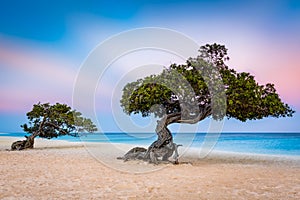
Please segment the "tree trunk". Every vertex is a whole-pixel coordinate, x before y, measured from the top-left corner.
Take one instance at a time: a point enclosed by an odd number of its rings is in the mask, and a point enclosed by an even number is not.
[[[158,137],[156,141],[155,141],[149,146],[147,150],[143,148],[139,147],[136,147],[127,152],[124,156],[125,157],[118,157],[118,159],[123,159],[124,161],[131,160],[145,160],[156,164],[160,161],[169,161],[169,158],[175,153],[174,157],[175,161],[175,164],[178,164],[178,153],[177,149],[179,145],[178,145],[173,142],[173,138],[171,133],[167,126],[170,122],[170,120],[168,120],[168,116],[167,115],[162,118],[162,119],[157,121],[156,132]]]
[[[174,154],[175,164],[178,164],[178,156],[179,158],[177,147],[183,145],[178,145],[173,142],[173,138],[171,133],[167,127],[169,124],[176,123],[181,123],[194,124],[204,119],[212,114],[212,110],[211,105],[206,105],[200,109],[199,113],[195,116],[190,114],[191,112],[182,103],[181,107],[183,111],[183,114],[180,112],[168,114],[164,115],[161,120],[158,120],[157,126],[155,130],[158,136],[157,140],[152,143],[148,148],[146,152],[144,148],[136,147],[127,152],[124,157],[118,157],[118,159],[122,159],[125,161],[132,159],[141,159],[155,163],[159,161],[168,161],[170,157]]]
[[[34,146],[34,139],[38,134],[35,133],[29,136],[25,136],[26,138],[25,140],[13,142],[11,146],[11,150],[21,150],[30,148],[31,150]]]

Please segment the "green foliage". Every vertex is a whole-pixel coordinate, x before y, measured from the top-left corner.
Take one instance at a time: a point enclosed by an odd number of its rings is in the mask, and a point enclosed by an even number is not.
[[[70,109],[72,108],[64,104],[57,103],[51,106],[48,102],[43,104],[39,103],[33,105],[33,109],[27,113],[27,117],[29,121],[28,124],[21,125],[24,131],[30,134],[44,138],[48,138],[48,139],[59,136],[64,135],[78,136],[78,133],[83,131],[92,132],[97,131],[96,127],[90,119],[84,118],[81,115],[81,113]]]
[[[291,117],[294,112],[288,105],[282,102],[274,87],[274,85],[269,83],[265,85],[260,85],[254,80],[254,76],[244,72],[238,73],[232,70],[229,74],[227,70],[223,70],[222,72],[224,84],[229,86],[226,91],[227,101],[227,116],[228,118],[232,117],[242,121],[246,121],[248,119],[261,119],[268,116],[277,117]]]
[[[206,117],[212,116],[215,119],[222,119],[225,115],[229,118],[235,118],[242,121],[259,119],[270,116],[275,117],[291,117],[294,112],[288,105],[282,102],[275,89],[273,84],[260,85],[255,81],[254,77],[248,73],[244,72],[239,73],[225,65],[225,61],[229,60],[225,46],[217,44],[207,45],[201,47],[199,57],[187,59],[186,64],[181,65],[173,64],[163,70],[161,74],[156,75],[152,75],[128,84],[123,88],[123,94],[120,102],[123,109],[126,114],[139,113],[143,116],[147,116],[152,113],[160,117],[166,114],[171,114],[180,113],[182,118],[190,119],[208,110],[209,114],[199,118],[200,121]],[[162,105],[158,106],[154,109],[155,105]]]
[[[215,43],[211,45],[210,44],[206,44],[206,45],[200,47],[199,52],[200,53],[199,57],[210,63],[211,63],[216,66],[225,66],[225,61],[229,60],[229,58],[227,55],[227,51],[228,49],[223,45],[217,44]]]

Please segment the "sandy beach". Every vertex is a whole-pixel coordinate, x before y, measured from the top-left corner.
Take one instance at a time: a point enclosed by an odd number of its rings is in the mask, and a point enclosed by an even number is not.
[[[300,159],[288,158],[251,157],[247,156],[214,154],[205,159],[200,159],[190,151],[180,157],[180,165],[166,164],[154,165],[139,161],[125,162],[115,159],[121,151],[129,150],[130,145],[114,145],[113,150],[109,144],[97,144],[97,151],[101,150],[101,154],[97,155],[83,144],[60,141],[36,140],[35,149],[23,151],[8,151],[10,144],[19,138],[0,137],[0,199],[300,199]]]

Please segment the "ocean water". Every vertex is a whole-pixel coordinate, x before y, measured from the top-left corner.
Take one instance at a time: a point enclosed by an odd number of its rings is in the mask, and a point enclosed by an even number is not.
[[[295,156],[300,156],[300,133],[222,133],[219,135],[211,135],[213,139],[213,150],[231,152],[253,154],[282,155]],[[157,136],[153,133],[133,133],[129,134],[123,133],[96,133],[98,134],[84,135],[80,137],[63,136],[58,138],[53,138],[56,140],[65,140],[75,142],[83,141],[84,142],[103,142],[120,143],[142,145],[150,145],[154,140],[155,142]],[[183,144],[185,147],[190,146],[196,148],[201,148],[206,138],[211,136],[209,134],[201,133],[191,134],[193,133],[179,133],[174,135],[174,141],[178,144]],[[19,137],[23,137],[26,133],[0,133],[0,141],[2,136]]]

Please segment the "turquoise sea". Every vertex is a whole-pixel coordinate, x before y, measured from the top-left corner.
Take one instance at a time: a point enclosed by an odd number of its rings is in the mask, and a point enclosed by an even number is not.
[[[300,133],[222,133],[217,137],[213,136],[215,141],[213,150],[220,151],[254,154],[280,155],[295,156],[300,156]],[[75,142],[83,141],[86,142],[103,142],[120,143],[142,145],[150,145],[154,140],[155,142],[157,136],[153,133],[132,133],[128,134],[124,133],[97,133],[92,135],[84,135],[80,137],[63,136],[55,139],[58,140],[65,140]],[[174,141],[178,144],[182,144],[185,146],[189,146],[197,148],[201,148],[202,144],[206,137],[211,135],[204,133],[198,133],[194,134],[190,133],[179,133],[174,135]],[[19,137],[23,137],[26,133],[0,133],[0,141],[2,136]]]

